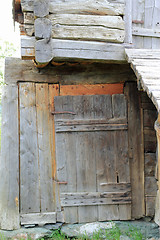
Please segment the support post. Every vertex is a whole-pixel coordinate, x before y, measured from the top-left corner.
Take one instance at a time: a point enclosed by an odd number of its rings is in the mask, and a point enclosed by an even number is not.
[[[158,172],[157,176],[158,178],[158,188],[156,201],[155,212],[155,221],[160,227],[160,114],[158,114],[158,118],[156,122],[155,123],[155,127],[157,138],[157,156]]]

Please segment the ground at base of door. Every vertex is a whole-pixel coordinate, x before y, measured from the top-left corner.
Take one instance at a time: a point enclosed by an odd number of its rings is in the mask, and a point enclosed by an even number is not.
[[[120,230],[122,234],[119,239],[122,240],[129,240],[134,239],[122,233],[125,233],[129,231],[140,231],[142,234],[143,238],[133,238],[135,239],[139,239],[160,240],[160,234],[158,225],[153,222],[138,220],[136,221],[123,221],[101,222],[92,223],[80,224],[66,224],[62,225],[61,223],[53,224],[49,224],[42,227],[33,227],[33,225],[29,225],[18,230],[10,231],[8,231],[0,230],[0,240],[5,240],[9,239],[16,240],[20,240],[25,239],[23,240],[32,239],[32,240],[44,238],[48,237],[56,230],[61,230],[61,233],[66,236],[70,238],[77,238],[80,236],[84,236],[86,235],[90,237],[94,236],[95,233],[100,231],[104,231],[108,229],[112,229],[116,228]],[[105,236],[104,239],[108,239]]]

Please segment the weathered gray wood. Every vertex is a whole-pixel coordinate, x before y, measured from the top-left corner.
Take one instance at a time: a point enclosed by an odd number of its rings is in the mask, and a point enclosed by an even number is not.
[[[0,229],[11,230],[20,228],[19,215],[19,151],[18,118],[18,86],[11,84],[3,87],[2,94],[2,121],[1,130],[2,128],[1,135],[1,147],[0,170]]]
[[[21,37],[21,55],[22,59],[29,58],[27,59],[32,58],[30,59],[34,58],[35,54],[35,37],[28,37],[25,36]]]
[[[100,198],[80,199],[61,199],[61,203],[63,207],[71,207],[78,206],[80,210],[81,206],[86,206],[108,205],[125,204],[131,204],[131,197],[113,198],[115,197],[107,198],[102,198],[98,197]],[[88,212],[86,208],[84,209]]]
[[[102,191],[107,192],[112,192],[110,193],[119,192],[121,193],[131,191],[131,183],[116,183],[118,182],[114,183],[107,183],[104,182],[100,183],[100,184]]]
[[[52,24],[50,20],[46,18],[37,18],[35,21],[34,25],[35,33],[35,37],[38,38],[43,38],[48,40],[49,41],[52,36]]]
[[[127,124],[127,119],[123,117],[121,119],[121,116],[125,116],[123,114],[125,113],[126,115],[126,113],[123,109],[122,113],[118,114],[118,115],[120,118],[117,117],[117,119],[109,119],[105,118],[99,119],[89,119],[83,120],[79,119],[77,120],[73,120],[67,121],[69,120],[64,120],[60,119],[57,121],[56,122],[58,126],[63,126],[80,125],[87,125],[104,124]],[[60,113],[56,112],[51,112],[53,115],[60,114]],[[60,112],[62,113],[61,114],[64,114],[64,112]],[[117,94],[115,95],[119,95],[121,94]],[[120,99],[122,98],[117,98]],[[126,106],[126,103],[125,104]]]
[[[144,90],[145,91],[146,91],[148,95],[151,99],[158,111],[160,110],[159,95],[158,90],[159,92],[160,88],[158,84],[157,84],[160,78],[160,71],[156,61],[157,59],[159,62],[159,50],[142,50],[144,49],[136,50],[132,50],[130,51],[129,49],[125,51],[128,57],[128,61],[131,62],[131,66],[135,73],[138,79],[139,83]],[[139,64],[138,62],[143,59],[145,59],[145,61],[147,61],[146,67],[145,64]],[[149,59],[151,63],[151,67],[149,67],[149,62],[148,64]],[[154,82],[155,79],[155,84]],[[153,63],[152,61],[153,59]],[[132,62],[133,60],[133,64]]]
[[[53,185],[53,178],[52,180],[53,172],[53,164],[52,147],[53,149],[51,136],[52,128],[49,124],[50,119],[50,115],[48,107],[49,103],[48,84],[36,84],[36,103],[37,117],[36,115],[37,121],[38,146],[39,166],[39,171],[40,177],[39,175],[40,187],[40,196],[41,208],[41,212],[45,213],[46,212],[54,212],[55,210],[54,196]]]
[[[88,13],[98,15],[124,15],[124,0],[120,1],[119,0],[113,1],[115,0],[110,1],[98,0],[100,1],[94,2],[90,0],[86,1],[85,0],[81,1],[77,0],[78,1],[68,0],[70,1],[56,0],[57,1],[51,0],[49,6],[49,11],[52,13],[69,13],[80,14],[84,14]],[[33,12],[33,0],[23,0],[21,1],[22,9],[25,12]]]
[[[144,191],[144,150],[143,141],[141,137],[141,131],[142,133],[141,124],[141,117],[140,104],[138,90],[136,84],[137,83],[127,83],[125,91],[126,91],[126,95],[128,99],[128,123],[129,145],[129,153],[130,163],[131,177],[132,199],[132,218],[139,218],[143,216],[144,216],[145,212]],[[135,129],[135,125],[136,127],[136,132]]]
[[[113,61],[125,62],[124,49],[124,45],[118,44],[105,43],[97,42],[82,41],[64,40],[59,40],[53,39],[47,43],[47,41],[45,40],[40,40],[36,42],[35,53],[36,61],[40,63],[47,62],[49,62],[52,58],[56,61],[57,60],[61,60],[63,61],[67,59],[70,60],[93,60],[94,62],[99,61],[108,61],[115,62]]]
[[[131,187],[129,190],[125,190],[122,192],[117,191],[114,189],[113,188],[113,192],[78,192],[74,193],[76,192],[70,193],[61,193],[60,196],[62,200],[66,200],[87,199],[96,198],[94,199],[101,198],[111,198],[111,197],[115,198],[130,197],[131,195]],[[117,184],[113,184],[115,187],[116,189],[116,185],[119,185]]]
[[[91,15],[69,14],[52,14],[48,16],[50,17],[49,18],[52,23],[53,26],[58,24],[62,25],[75,26],[85,26],[89,27],[94,26],[105,27],[107,32],[107,28],[124,30],[124,22],[121,16],[95,16]]]
[[[39,158],[38,153],[37,130],[37,123],[36,104],[36,100],[35,83],[20,83],[19,85],[20,117],[21,121],[20,122],[20,170],[21,174],[20,181],[20,197],[21,205],[20,213],[34,213],[40,212],[40,197],[39,174]]]
[[[37,17],[44,17],[48,15],[49,13],[49,6],[50,0],[34,0],[34,4],[32,5],[34,5],[33,10],[34,8],[34,15]]]
[[[156,49],[151,49],[153,50],[147,49],[125,49],[127,59],[130,64],[133,61],[131,60],[140,59],[148,59],[159,60],[160,58],[160,50]]]
[[[130,43],[131,45],[132,41],[132,0],[127,0],[125,4],[125,14],[124,18],[125,22],[125,41],[126,43]]]
[[[155,207],[156,197],[146,197],[146,216],[154,217],[155,213]]]
[[[62,84],[82,84],[80,83],[86,84],[109,83],[113,83],[129,81],[136,81],[135,75],[131,69],[128,64],[106,64],[102,63],[82,64],[80,63],[76,66],[72,66],[67,63],[61,66],[49,66],[46,68],[41,69],[37,69],[34,65],[32,61],[28,60],[29,61],[24,61],[20,59],[16,58],[6,58],[5,65],[6,70],[5,73],[5,83],[16,83],[20,81],[27,82],[54,83],[58,82]]]
[[[56,133],[69,132],[86,132],[103,131],[109,131],[122,130],[126,130],[128,129],[128,125],[126,124],[104,124],[100,125],[100,124],[93,125],[87,124],[89,125],[85,124],[87,125],[79,125],[75,126],[77,125],[71,126],[57,126],[56,129]]]
[[[76,192],[77,187],[76,168],[76,160],[75,162],[76,156],[76,148],[75,144],[76,144],[74,136],[69,134],[69,135],[65,133],[64,134],[56,135],[56,149],[57,169],[57,178],[59,182],[67,182],[67,184],[59,184],[60,193],[63,192]],[[77,207],[72,207],[71,209],[67,208],[64,208],[64,212],[65,222],[68,223],[74,223],[78,222],[78,214]],[[70,100],[67,96],[63,102],[63,99],[55,98],[54,102],[55,106],[55,112],[57,109],[61,111],[67,110],[68,105],[71,103],[70,107],[71,107],[70,111],[71,109],[72,111],[72,101],[70,102]],[[55,116],[55,121],[57,118],[57,116]],[[65,120],[65,115],[63,117]],[[72,175],[71,172],[71,168],[72,170]]]
[[[129,203],[125,204],[125,197],[121,199],[125,191],[126,196],[130,196],[130,185],[128,182],[124,183],[117,183],[117,177],[115,169],[113,165],[115,147],[118,147],[115,144],[114,133],[107,132],[107,134],[98,130],[97,132],[74,132],[70,134],[66,132],[60,133],[56,133],[57,142],[59,146],[56,151],[57,155],[57,162],[59,158],[58,174],[61,173],[61,178],[57,179],[61,182],[65,182],[66,184],[60,184],[61,194],[61,202],[65,210],[70,209],[70,218],[73,214],[72,210],[77,206],[78,208],[78,222],[110,220],[120,219],[119,210],[119,200],[125,205],[123,210],[127,212],[120,217],[130,219],[128,212],[129,211],[126,205],[130,205],[130,201],[128,198]],[[68,124],[77,123],[79,125],[83,122],[87,123],[86,119],[90,119],[95,124],[96,119],[103,121],[103,119],[115,119],[112,115],[112,98],[108,95],[102,95],[96,96],[71,96],[55,97],[55,112],[75,112],[75,114],[55,114],[55,125],[60,124],[59,127],[60,127],[67,122]],[[104,203],[101,197],[93,203],[93,199],[86,193],[90,192],[94,193],[99,190],[101,191],[100,196],[106,196],[105,192],[110,191],[109,195],[112,199],[108,198]],[[122,111],[122,114],[118,113],[119,98],[114,95],[114,99],[117,99],[117,105],[114,110],[115,114],[121,122],[126,116],[126,111]],[[73,167],[76,162],[77,167],[67,182],[70,161],[74,158],[72,163]],[[68,189],[75,186],[76,182],[76,186],[69,201],[68,197],[70,193]],[[115,190],[120,198],[113,204],[110,204],[116,195]],[[101,171],[104,172],[105,181],[101,177]],[[112,146],[112,150],[107,151],[107,146]],[[81,192],[86,196],[88,197],[84,201]],[[109,162],[108,158],[112,153],[113,157]],[[106,181],[106,175],[108,178],[108,173],[110,176],[109,181]],[[124,156],[121,158],[127,158],[126,151]],[[102,161],[102,167],[100,170],[100,161]],[[77,180],[73,184],[73,177]],[[122,104],[126,109],[126,104]],[[115,176],[115,181],[113,181],[113,176]],[[75,197],[75,196],[82,196],[79,198]],[[112,145],[111,139],[114,141]],[[128,161],[124,161],[126,165]],[[127,166],[123,167],[127,170]],[[68,159],[66,165],[66,158]],[[124,137],[124,142],[126,142]]]
[[[38,224],[43,225],[49,223],[56,223],[56,213],[54,212],[50,212],[46,213],[42,213],[26,214],[21,214],[21,225],[34,224]]]
[[[140,22],[142,22],[144,18],[144,7],[145,3],[144,3],[145,1],[136,0],[132,0],[132,20],[135,21],[133,20]],[[135,46],[137,48],[143,48],[143,37],[135,36],[137,37],[133,36],[132,39],[133,37],[133,46]],[[132,25],[133,29],[135,27],[141,27],[142,25],[142,23],[133,23]]]
[[[157,182],[158,181],[154,178],[156,177],[146,177],[145,180],[145,195],[148,196],[156,196],[158,188],[157,190],[158,187]]]
[[[78,26],[71,26],[65,25],[57,24],[52,26],[52,37],[56,39],[68,39],[73,40],[96,41],[100,41],[114,43],[123,43],[124,41],[125,34],[124,30],[108,28],[101,26],[83,26],[84,25]]]
[[[138,28],[134,27],[132,31],[132,33],[135,37],[136,36],[151,37],[160,38],[160,31],[157,29],[158,30],[145,28],[136,27]]]
[[[155,176],[156,168],[156,161],[157,163],[156,158],[156,154],[154,153],[146,153],[145,156],[145,176],[149,177],[153,176],[151,177]]]
[[[119,119],[126,119],[127,121],[127,103],[125,98],[123,94],[116,94],[112,95],[112,103],[113,111],[113,115],[116,120],[114,121],[117,121]]]
[[[52,46],[51,39],[49,42],[47,39],[44,39],[36,41],[35,46],[35,56],[36,62],[40,63],[44,63],[49,62],[52,60],[53,56],[52,50]]]

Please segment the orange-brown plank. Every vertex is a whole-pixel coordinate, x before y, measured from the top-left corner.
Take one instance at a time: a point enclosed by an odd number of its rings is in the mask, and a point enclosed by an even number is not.
[[[53,115],[50,114],[50,128],[52,132],[50,135],[51,140],[49,141],[52,142],[52,146],[51,150],[52,148],[52,154],[51,152],[52,158],[52,176],[53,180],[56,180],[56,162],[55,145],[55,132],[54,119]],[[49,87],[49,96],[50,112],[54,111],[54,98],[55,96],[59,96],[59,85],[57,84],[50,84]],[[59,198],[58,193],[58,191],[57,186],[55,181],[53,181],[54,200],[56,203],[56,210],[59,206],[59,204],[57,198]]]
[[[118,83],[116,84],[105,84],[87,85],[61,85],[60,88],[60,96],[73,95],[71,96],[78,95],[104,95],[109,94],[107,95],[118,94],[123,94],[123,90],[124,84],[122,83]]]

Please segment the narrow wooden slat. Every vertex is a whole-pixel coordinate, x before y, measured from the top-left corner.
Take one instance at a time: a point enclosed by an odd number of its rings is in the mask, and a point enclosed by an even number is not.
[[[100,125],[100,124],[93,125],[89,125],[85,124],[87,125],[82,125],[66,126],[56,126],[56,133],[69,132],[88,132],[101,131],[105,131],[126,130],[128,129],[128,125],[126,124],[104,124]]]
[[[87,208],[89,206],[96,206],[94,207],[91,208],[95,209],[98,205],[102,206],[103,205],[107,205],[126,204],[131,204],[131,197],[129,198],[116,198],[110,197],[112,198],[100,198],[94,199],[96,198],[84,199],[77,199],[71,200],[61,199],[61,203],[63,207],[72,207],[77,206],[79,207],[79,211],[82,207],[80,206],[85,206],[85,209],[87,212],[86,214],[88,214]],[[83,222],[82,220],[81,222]],[[85,223],[85,220],[84,221]]]
[[[132,34],[135,36],[151,37],[153,37],[160,38],[160,31],[157,29],[158,30],[154,29],[144,28],[136,27],[138,28],[134,27],[132,31]]]
[[[50,146],[52,161],[52,170],[53,188],[53,200],[55,203],[55,208],[57,215],[57,221],[63,221],[63,215],[61,211],[60,201],[59,194],[59,187],[57,183],[57,168],[56,155],[56,151],[55,134],[55,125],[53,116],[50,115],[49,120],[50,138]],[[48,87],[49,95],[49,111],[51,112],[55,110],[54,101],[54,97],[59,95],[59,85],[57,84],[49,84],[49,89]],[[59,218],[60,216],[60,220]]]
[[[2,128],[1,135],[1,147],[0,168],[0,228],[8,230],[18,229],[19,227],[19,186],[19,137],[18,108],[18,85],[11,84],[3,86],[2,95],[2,121],[1,130]]]
[[[80,119],[76,120],[64,120],[58,119],[56,122],[57,125],[59,126],[63,126],[80,125],[91,125],[102,124],[100,125],[107,124],[127,124],[127,119],[122,117],[123,118],[116,118],[118,119],[113,118],[109,119],[108,118],[102,119],[89,119],[84,120]],[[55,112],[51,113],[54,115],[53,113]],[[63,114],[63,113],[64,112],[60,113]],[[56,115],[56,112],[55,113]],[[58,115],[58,112],[57,113]]]
[[[52,169],[52,165],[53,167],[52,158],[52,147],[53,147],[51,139],[51,131],[49,123],[49,119],[50,115],[48,109],[49,100],[48,89],[48,84],[36,84],[36,102],[37,118],[38,148],[39,164],[40,178],[39,176],[40,186],[40,194],[41,208],[41,212],[45,213],[46,212],[54,212],[55,210],[55,204],[53,194],[53,190]]]
[[[37,123],[36,104],[36,100],[35,83],[20,83],[19,86],[20,110],[20,155],[20,197],[21,201],[20,206],[21,206],[20,213],[29,213],[40,212],[40,197],[39,174],[39,158],[38,153],[37,130]]]
[[[38,224],[42,225],[50,223],[56,223],[56,213],[54,212],[50,212],[46,213],[42,213],[28,214],[21,214],[21,225],[25,225]]]

